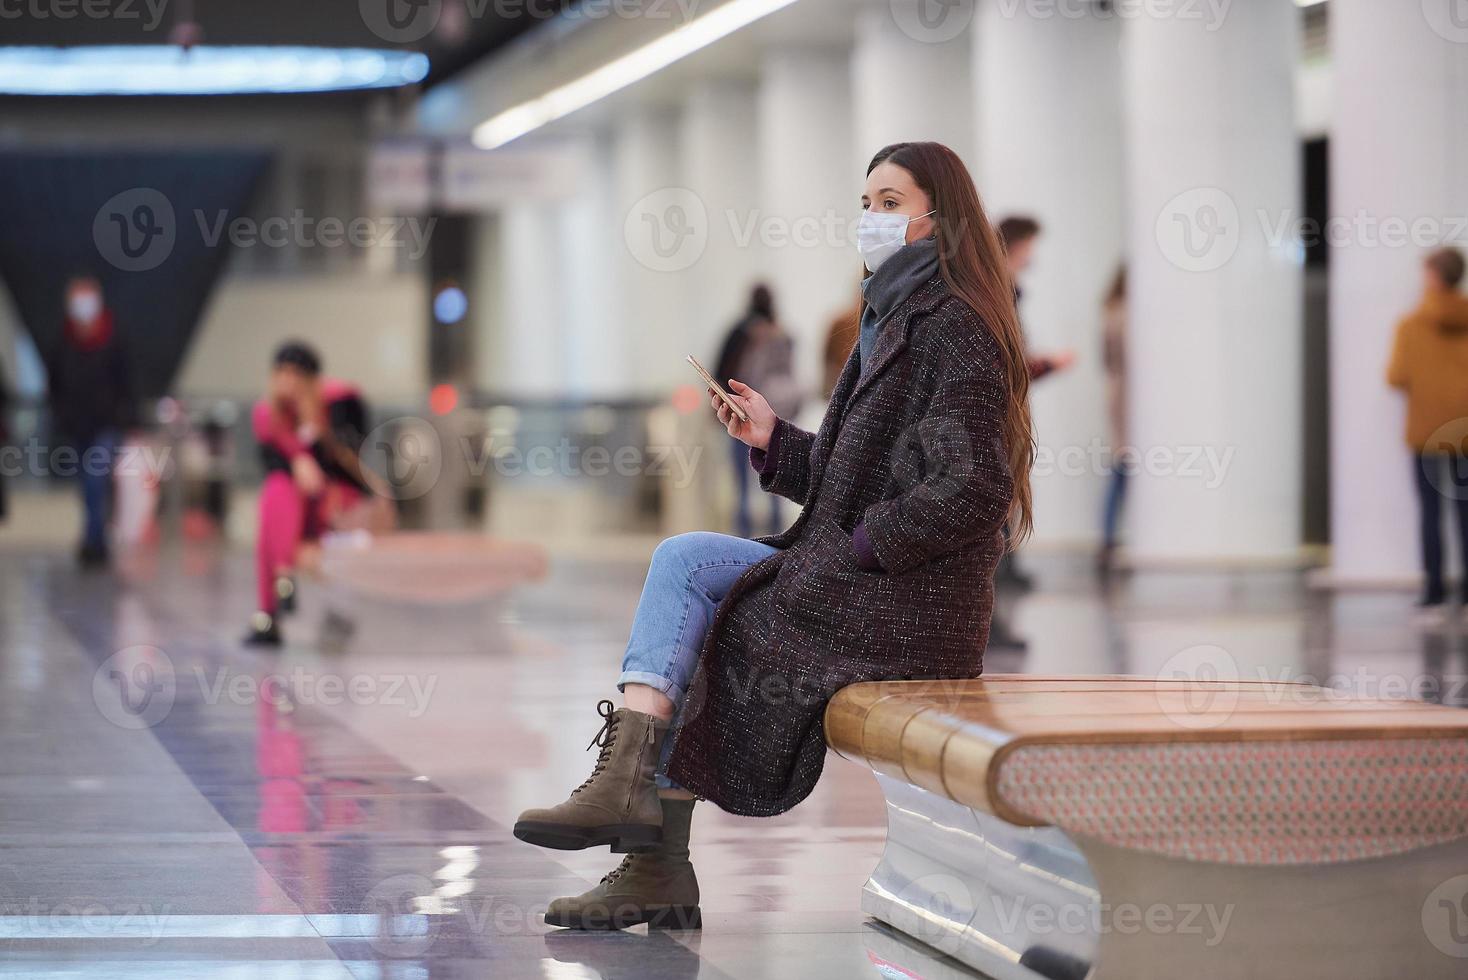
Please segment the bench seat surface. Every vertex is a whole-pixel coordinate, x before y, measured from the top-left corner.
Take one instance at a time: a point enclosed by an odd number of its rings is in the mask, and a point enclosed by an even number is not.
[[[1019,826],[1051,826],[1118,846],[1183,858],[1238,864],[1322,863],[1386,856],[1468,837],[1468,711],[1404,700],[1358,698],[1305,684],[1259,681],[1201,681],[1111,677],[1000,676],[964,681],[880,682],[854,685],[839,692],[826,711],[826,733],[831,747],[844,757]]]

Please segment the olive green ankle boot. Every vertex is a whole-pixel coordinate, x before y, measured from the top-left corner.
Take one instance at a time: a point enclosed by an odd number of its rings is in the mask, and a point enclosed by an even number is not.
[[[694,800],[663,799],[662,804],[662,843],[655,851],[630,854],[594,888],[580,896],[556,899],[549,905],[544,921],[549,925],[591,930],[624,929],[646,923],[652,928],[673,929],[700,929],[699,886],[687,850]]]
[[[668,723],[653,716],[624,708],[616,709],[611,701],[602,700],[597,707],[605,723],[588,748],[600,745],[600,753],[590,777],[564,802],[553,807],[528,810],[521,814],[514,827],[514,836],[526,842],[553,849],[578,850],[608,843],[615,854],[654,848],[661,840],[662,814],[654,777]]]

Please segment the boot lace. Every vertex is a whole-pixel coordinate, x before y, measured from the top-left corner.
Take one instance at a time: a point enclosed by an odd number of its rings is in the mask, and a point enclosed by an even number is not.
[[[630,870],[637,855],[631,854],[627,854],[623,859],[620,865],[608,873],[601,880],[601,884],[609,884],[613,883]]]
[[[592,747],[600,746],[600,751],[592,772],[588,778],[572,792],[572,796],[587,788],[606,768],[610,761],[615,741],[618,719],[615,713],[615,706],[612,701],[603,699],[598,705],[598,712],[604,720],[602,728],[587,747],[588,752]]]

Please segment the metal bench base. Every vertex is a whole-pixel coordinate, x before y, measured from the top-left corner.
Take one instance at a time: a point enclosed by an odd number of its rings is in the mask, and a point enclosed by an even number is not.
[[[888,804],[887,850],[863,891],[862,911],[998,980],[1130,980],[1151,976],[1244,980],[1273,975],[1299,980],[1381,980],[1386,977],[1455,980],[1468,976],[1468,840],[1387,858],[1336,864],[1266,867],[1192,862],[1112,847],[1051,828],[1021,828],[895,778],[876,775]]]

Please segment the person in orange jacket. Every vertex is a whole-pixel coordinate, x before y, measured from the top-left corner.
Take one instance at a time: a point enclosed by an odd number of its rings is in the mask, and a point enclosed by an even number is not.
[[[1419,306],[1399,323],[1387,376],[1388,383],[1404,392],[1407,400],[1406,441],[1413,452],[1412,463],[1420,505],[1420,533],[1426,587],[1418,608],[1430,613],[1441,612],[1446,598],[1443,565],[1441,502],[1444,496],[1455,500],[1463,555],[1468,556],[1468,484],[1459,479],[1456,465],[1468,434],[1468,296],[1459,290],[1466,274],[1464,253],[1451,247],[1431,252],[1424,262],[1424,294]],[[1468,595],[1468,572],[1463,587]]]

